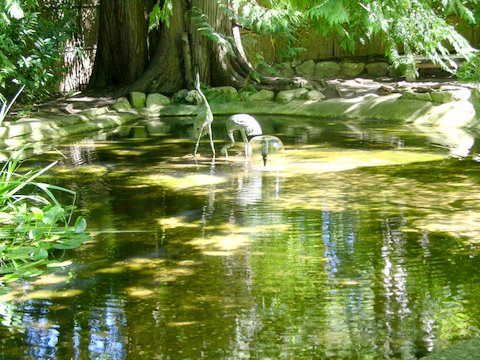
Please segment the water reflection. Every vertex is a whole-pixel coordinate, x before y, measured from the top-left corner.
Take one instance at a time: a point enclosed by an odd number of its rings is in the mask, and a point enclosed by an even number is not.
[[[479,187],[480,173],[474,162],[457,162],[428,147],[430,135],[413,136],[394,127],[391,134],[380,128],[374,134],[358,136],[359,129],[313,126],[306,136],[279,123],[271,127],[286,144],[286,155],[281,168],[264,169],[242,158],[236,161],[184,158],[194,148],[188,137],[189,126],[155,122],[161,133],[152,134],[153,126],[112,136],[85,140],[58,149],[69,156],[57,172],[59,183],[78,191],[80,209],[86,216],[95,240],[74,252],[75,268],[58,269],[54,280],[13,286],[10,296],[18,298],[16,315],[21,317],[24,332],[10,331],[14,312],[1,305],[0,358],[73,359],[125,358],[166,359],[243,359],[382,358],[415,359],[441,347],[478,335],[480,309],[477,299],[480,288],[479,260],[475,234],[479,227],[471,213],[480,210]],[[460,220],[449,226],[447,220],[453,217]]]

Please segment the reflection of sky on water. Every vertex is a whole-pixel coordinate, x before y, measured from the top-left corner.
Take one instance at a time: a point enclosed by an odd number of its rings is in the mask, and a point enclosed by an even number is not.
[[[88,330],[87,334],[91,334],[88,347],[89,353],[96,357],[108,356],[111,359],[122,359],[126,358],[126,338],[124,334],[127,324],[126,316],[123,308],[125,304],[125,299],[119,298],[113,294],[106,296],[104,307],[94,307],[91,311],[88,321]]]
[[[52,323],[52,318],[56,318],[52,312],[51,307],[54,303],[43,301],[28,301],[23,307],[24,316],[22,320],[26,327],[24,341],[28,346],[25,354],[34,359],[63,359],[66,353],[72,353],[72,359],[98,358],[119,359],[125,359],[127,355],[126,348],[126,339],[124,334],[127,327],[126,316],[123,307],[126,299],[118,299],[113,294],[106,298],[105,307],[95,306],[85,320],[83,316],[74,316],[72,329],[68,328],[66,324],[61,325]],[[59,355],[59,344],[62,350]],[[87,342],[87,349],[83,346]],[[83,326],[84,320],[88,321]]]
[[[49,309],[52,303],[32,302],[24,307],[25,314],[23,320],[24,323],[31,324],[31,326],[27,327],[25,334],[25,342],[29,345],[28,350],[28,355],[36,359],[56,359],[57,347],[60,335],[60,326],[55,324],[51,324]],[[40,308],[40,312],[37,307],[38,305]]]

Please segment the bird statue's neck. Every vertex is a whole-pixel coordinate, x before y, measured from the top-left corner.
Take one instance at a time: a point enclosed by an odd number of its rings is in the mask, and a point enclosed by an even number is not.
[[[200,85],[199,74],[197,73],[195,85],[195,87],[197,91],[202,99],[203,105],[209,110],[211,110],[208,102],[206,97],[202,91]]]

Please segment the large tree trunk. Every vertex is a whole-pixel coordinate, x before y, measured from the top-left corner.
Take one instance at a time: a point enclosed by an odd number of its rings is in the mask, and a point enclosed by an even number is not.
[[[96,57],[89,86],[91,88],[120,87],[131,83],[135,80],[144,72],[148,59],[146,11],[151,11],[145,7],[146,2],[135,0],[102,0],[100,4],[98,45]]]
[[[116,95],[123,95],[131,91],[154,92],[158,92],[170,94],[181,89],[185,86],[184,65],[184,61],[182,51],[182,35],[185,31],[185,17],[188,12],[188,1],[184,0],[175,0],[173,3],[173,14],[170,20],[169,28],[162,24],[151,36],[156,36],[155,47],[151,49],[152,55],[150,62],[142,74],[129,84],[118,91]]]
[[[148,35],[146,14],[151,10],[140,0],[100,0],[100,29],[97,56],[90,85],[91,88],[117,87],[116,95],[120,96],[132,91],[155,92],[170,94],[183,88],[193,88],[193,72],[198,71],[202,82],[213,86],[228,85],[240,88],[248,84],[260,88],[276,89],[303,86],[289,79],[269,78],[257,75],[254,82],[251,75],[254,71],[243,52],[239,30],[222,10],[215,0],[173,0],[173,12],[169,27],[162,25]],[[229,51],[223,46],[215,43],[200,34],[193,19],[193,9],[199,9],[208,19],[215,31],[230,39],[233,51]]]

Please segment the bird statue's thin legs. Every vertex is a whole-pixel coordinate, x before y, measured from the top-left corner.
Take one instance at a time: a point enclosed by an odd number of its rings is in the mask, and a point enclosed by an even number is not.
[[[254,136],[263,134],[261,128],[259,124],[253,116],[246,114],[234,114],[227,119],[226,124],[226,128],[228,136],[231,140],[231,144],[226,145],[222,148],[221,153],[225,155],[228,160],[228,155],[227,150],[235,145],[235,141],[233,133],[237,130],[240,132],[245,146],[245,158],[251,157],[251,149],[248,140],[247,136]]]
[[[208,125],[208,130],[210,142],[211,147],[213,155],[214,158],[215,156],[215,151],[213,139],[212,133],[211,124]]]
[[[195,148],[194,153],[195,158],[197,154],[197,153],[200,140],[202,136],[201,132],[200,135],[198,137]]]
[[[245,146],[245,158],[247,158],[251,155],[250,153],[250,149],[248,139],[246,134],[244,130],[240,130],[241,135]]]

